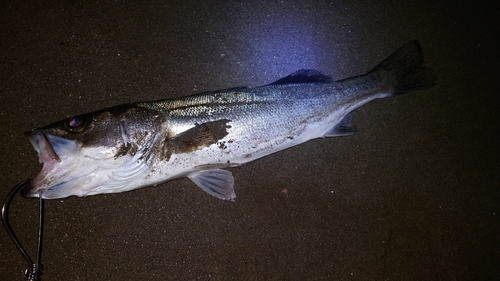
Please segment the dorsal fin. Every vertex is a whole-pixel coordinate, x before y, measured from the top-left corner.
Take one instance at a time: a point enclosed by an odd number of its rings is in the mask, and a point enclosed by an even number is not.
[[[324,74],[317,70],[311,69],[301,69],[297,71],[272,83],[268,84],[271,85],[296,84],[303,83],[329,83],[333,82],[331,77]]]
[[[210,91],[206,91],[194,94],[194,96],[204,95],[220,93],[234,92],[244,90],[249,88],[246,86],[240,86],[238,87],[234,87],[220,90]]]
[[[224,89],[220,90],[212,91],[212,93],[221,93],[232,92],[239,91],[249,88],[246,86],[238,86],[240,87],[236,87]]]

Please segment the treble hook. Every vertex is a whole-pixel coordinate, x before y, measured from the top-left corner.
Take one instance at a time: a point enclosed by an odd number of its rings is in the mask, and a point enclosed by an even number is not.
[[[6,231],[28,264],[28,267],[25,271],[25,280],[32,281],[40,281],[42,273],[43,267],[41,263],[42,240],[43,232],[43,218],[44,202],[42,198],[42,194],[40,194],[39,199],[39,216],[38,237],[37,256],[35,264],[25,250],[19,241],[10,225],[8,217],[8,212],[10,204],[15,194],[29,182],[29,180],[25,180],[25,181],[18,184],[11,190],[5,199],[2,208],[2,222]]]

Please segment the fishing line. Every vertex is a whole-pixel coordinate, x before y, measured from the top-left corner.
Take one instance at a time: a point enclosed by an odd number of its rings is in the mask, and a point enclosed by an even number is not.
[[[18,184],[11,190],[5,199],[2,208],[2,222],[5,229],[8,234],[13,242],[20,252],[28,264],[28,267],[25,271],[25,280],[32,281],[40,281],[42,273],[43,267],[41,263],[42,242],[43,232],[43,221],[44,201],[40,193],[39,198],[39,215],[38,236],[38,240],[36,262],[34,263],[26,251],[21,244],[19,240],[16,236],[9,222],[8,213],[11,202],[16,193],[26,185],[30,180],[26,180]]]

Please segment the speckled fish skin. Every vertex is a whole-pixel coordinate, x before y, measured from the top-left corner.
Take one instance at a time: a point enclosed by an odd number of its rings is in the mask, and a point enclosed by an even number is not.
[[[354,131],[350,124],[350,112],[368,101],[432,87],[436,77],[430,68],[423,67],[423,54],[417,41],[412,41],[402,47],[367,74],[339,81],[335,81],[315,70],[300,70],[271,84],[250,89],[242,87],[193,95],[188,97],[149,102],[142,102],[119,106],[69,118],[27,133],[28,137],[36,150],[43,167],[39,173],[21,193],[27,197],[42,197],[47,199],[121,192],[154,185],[180,177],[187,177],[208,193],[220,199],[231,200],[235,198],[233,175],[225,168],[238,166],[276,152],[316,138],[351,135]]]

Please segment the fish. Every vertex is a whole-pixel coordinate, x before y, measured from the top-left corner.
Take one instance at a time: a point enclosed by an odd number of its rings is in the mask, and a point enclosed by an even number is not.
[[[424,60],[421,45],[415,40],[405,44],[365,74],[336,81],[319,71],[310,69],[302,69],[267,85],[252,88],[240,87],[200,93],[184,97],[125,104],[71,117],[25,133],[38,155],[42,167],[39,173],[22,189],[21,194],[28,198],[56,199],[71,196],[83,197],[92,195],[124,192],[150,186],[155,186],[171,180],[186,177],[207,193],[222,200],[235,200],[234,179],[230,169],[314,139],[353,135],[356,130],[352,124],[352,111],[370,101],[434,87],[437,78],[433,70],[423,65]]]

